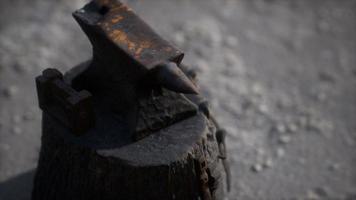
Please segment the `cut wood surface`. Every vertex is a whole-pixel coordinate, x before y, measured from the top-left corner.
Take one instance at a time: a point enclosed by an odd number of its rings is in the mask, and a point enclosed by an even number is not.
[[[137,142],[116,148],[110,144],[108,148],[92,146],[84,141],[73,140],[69,132],[62,128],[60,124],[50,116],[44,113],[43,118],[43,132],[41,153],[33,190],[33,200],[50,199],[145,199],[221,199],[223,194],[221,167],[218,157],[218,147],[215,137],[215,128],[205,116],[200,114],[182,121],[148,136]],[[110,136],[104,140],[110,140]]]

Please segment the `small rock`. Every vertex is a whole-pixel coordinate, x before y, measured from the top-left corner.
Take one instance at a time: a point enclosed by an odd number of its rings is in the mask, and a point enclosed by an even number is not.
[[[9,98],[13,97],[18,91],[18,87],[14,85],[10,85],[12,86],[9,86],[2,91],[3,96]]]
[[[226,66],[231,67],[233,67],[240,63],[240,61],[238,57],[235,53],[229,51],[224,54],[224,58]]]
[[[280,142],[278,143],[285,144],[290,143],[291,139],[292,138],[288,135],[282,135],[280,136],[278,141]]]
[[[294,133],[298,130],[298,126],[294,123],[290,123],[289,125],[288,123],[288,128],[287,128],[289,132]]]
[[[254,94],[258,95],[262,95],[264,92],[263,86],[260,84],[256,83],[252,85],[251,90],[253,93]]]
[[[271,168],[273,165],[273,160],[270,158],[269,158],[265,160],[263,164],[263,167],[266,168]]]
[[[78,12],[81,13],[85,13],[85,10],[83,9],[79,9]]]
[[[15,63],[13,66],[14,71],[18,73],[19,74],[25,74],[29,72],[29,68],[27,66],[27,68],[23,65],[19,63]]]
[[[252,171],[257,173],[261,171],[262,171],[263,168],[261,164],[254,164],[251,168]]]
[[[23,134],[22,133],[22,129],[18,126],[14,126],[12,130],[13,133],[17,135]]]
[[[276,153],[277,153],[277,157],[279,157],[280,158],[285,156],[285,150],[282,148],[277,148]]]
[[[258,111],[264,114],[268,113],[269,109],[267,105],[263,103],[262,103],[258,105]]]
[[[316,200],[320,199],[320,196],[312,190],[308,190],[306,196],[307,199],[310,200]]]
[[[314,193],[318,195],[319,197],[323,197],[324,198],[328,196],[328,189],[324,187],[318,187],[314,188]]]
[[[276,130],[280,133],[285,133],[287,129],[285,125],[286,124],[281,123],[277,123],[275,129],[276,127]]]
[[[336,171],[340,169],[340,164],[338,163],[331,163],[328,167],[329,170],[332,171]]]
[[[308,129],[320,132],[321,133],[325,132],[329,132],[333,130],[334,128],[334,127],[331,121],[329,121],[321,119],[316,119],[312,118],[308,120]]]
[[[262,156],[265,155],[266,152],[265,151],[263,148],[260,148],[256,149],[256,151],[258,156]]]
[[[12,121],[16,124],[20,123],[22,119],[19,115],[15,115],[12,117]]]
[[[185,42],[186,41],[185,36],[183,32],[177,31],[173,36],[173,41],[179,46],[183,46]]]

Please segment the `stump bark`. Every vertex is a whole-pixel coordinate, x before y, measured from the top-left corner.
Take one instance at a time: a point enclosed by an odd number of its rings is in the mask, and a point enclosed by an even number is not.
[[[32,200],[72,200],[84,200],[151,199],[170,199],[187,200],[203,199],[207,200],[214,199],[222,199],[224,191],[223,182],[222,165],[219,159],[219,149],[215,134],[216,130],[215,124],[201,112],[156,131],[137,141],[131,139],[127,134],[127,129],[117,124],[114,118],[107,117],[102,108],[95,111],[99,118],[94,129],[83,135],[78,137],[56,119],[47,113],[43,111],[42,128],[42,144],[38,166],[35,178]]]

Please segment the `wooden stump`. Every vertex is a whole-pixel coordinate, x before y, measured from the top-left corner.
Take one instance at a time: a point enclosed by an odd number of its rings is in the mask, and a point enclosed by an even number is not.
[[[129,110],[138,110],[134,136],[129,134],[130,128],[125,117],[131,114],[122,114],[113,112],[109,102],[112,98],[102,95],[101,90],[90,90],[87,84],[79,84],[76,90],[88,89],[93,95],[93,111],[95,115],[95,124],[84,134],[79,136],[73,133],[73,129],[67,127],[57,118],[53,116],[53,112],[48,112],[44,109],[42,119],[42,143],[39,160],[34,182],[32,200],[148,200],[152,199],[159,200],[175,199],[180,200],[216,200],[223,199],[225,177],[221,160],[221,152],[215,126],[217,123],[210,118],[207,109],[198,109],[199,100],[189,100],[184,95],[164,90],[160,95],[138,100],[138,108]],[[63,79],[71,86],[74,79],[87,67],[87,62],[73,69]],[[189,95],[190,99],[195,95]]]
[[[223,199],[223,185],[222,166],[218,156],[218,146],[215,136],[215,128],[209,120],[201,113],[172,125],[133,143],[123,145],[120,141],[120,130],[114,133],[92,133],[79,137],[75,136],[49,115],[43,112],[43,131],[41,152],[33,189],[32,200],[53,200],[57,199],[64,200],[79,200],[140,199],[173,199],[184,200],[207,199]]]

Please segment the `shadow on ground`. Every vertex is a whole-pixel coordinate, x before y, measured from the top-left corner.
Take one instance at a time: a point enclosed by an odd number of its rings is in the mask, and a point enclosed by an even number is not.
[[[0,183],[0,200],[29,200],[30,198],[33,183],[33,179],[35,171],[34,169],[27,172],[18,175],[5,181]]]

